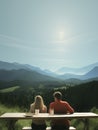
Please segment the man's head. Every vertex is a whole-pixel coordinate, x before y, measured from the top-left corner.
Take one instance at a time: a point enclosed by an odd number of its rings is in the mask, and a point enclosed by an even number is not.
[[[62,98],[62,93],[58,91],[56,92],[54,92],[53,97],[54,95],[54,99],[61,100]]]

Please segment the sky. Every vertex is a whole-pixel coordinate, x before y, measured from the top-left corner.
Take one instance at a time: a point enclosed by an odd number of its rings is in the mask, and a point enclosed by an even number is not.
[[[23,64],[27,64],[39,67],[43,69],[49,69],[53,71],[59,68],[63,67],[67,67],[78,68],[82,67],[98,62],[98,0],[0,0],[0,61],[15,62]]]

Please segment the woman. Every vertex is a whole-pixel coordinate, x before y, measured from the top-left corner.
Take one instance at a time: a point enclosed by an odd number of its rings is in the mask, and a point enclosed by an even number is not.
[[[39,112],[42,113],[46,113],[47,112],[47,108],[44,104],[43,98],[39,95],[38,94],[35,98],[34,104],[33,102],[30,106],[30,111],[31,113],[35,113],[35,110],[38,109],[39,109]],[[46,129],[46,125],[44,120],[40,119],[39,120],[37,119],[38,120],[34,119],[32,121],[32,125],[31,123],[32,130],[45,130]]]

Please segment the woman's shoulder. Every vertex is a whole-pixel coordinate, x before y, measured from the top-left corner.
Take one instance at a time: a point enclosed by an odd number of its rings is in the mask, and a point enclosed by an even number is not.
[[[47,106],[45,104],[43,108],[46,109],[47,109]]]
[[[34,105],[34,103],[30,104],[31,107],[35,106]]]
[[[47,112],[47,106],[45,104],[43,107],[43,112]]]

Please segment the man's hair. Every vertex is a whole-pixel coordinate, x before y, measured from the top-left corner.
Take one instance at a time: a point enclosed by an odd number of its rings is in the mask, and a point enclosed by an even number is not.
[[[58,91],[56,93],[55,91],[53,95],[54,97],[55,98],[56,98],[60,100],[61,98],[62,100],[62,93]]]

